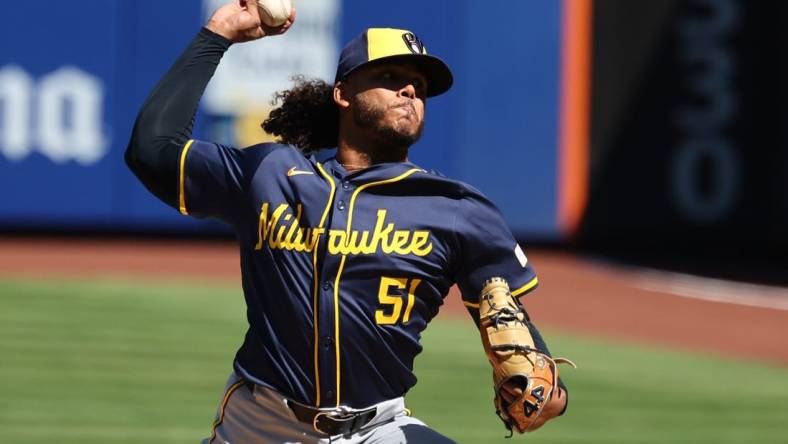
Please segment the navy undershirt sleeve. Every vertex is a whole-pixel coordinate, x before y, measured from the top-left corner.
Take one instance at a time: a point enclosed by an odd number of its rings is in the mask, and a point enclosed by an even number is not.
[[[144,103],[137,117],[128,147],[125,153],[125,160],[130,169],[150,191],[165,203],[177,209],[179,205],[178,187],[179,175],[179,158],[182,147],[191,136],[195,116],[201,96],[214,73],[223,55],[232,43],[223,37],[206,29],[202,28],[170,69],[151,92]]]

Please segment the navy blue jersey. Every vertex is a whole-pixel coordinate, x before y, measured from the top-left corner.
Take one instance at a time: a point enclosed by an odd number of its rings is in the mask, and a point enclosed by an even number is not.
[[[302,403],[325,407],[343,405],[359,408],[404,395],[417,381],[412,371],[414,358],[421,351],[420,334],[439,309],[452,284],[458,283],[466,307],[478,307],[478,296],[485,280],[496,275],[507,279],[515,295],[525,294],[537,285],[537,277],[495,206],[478,191],[467,185],[426,171],[409,162],[379,164],[350,174],[334,159],[321,163],[305,156],[292,146],[266,143],[241,150],[207,142],[188,141],[181,153],[179,193],[181,213],[217,217],[233,225],[240,245],[242,275],[249,327],[235,360],[235,370],[249,380],[270,387]]]

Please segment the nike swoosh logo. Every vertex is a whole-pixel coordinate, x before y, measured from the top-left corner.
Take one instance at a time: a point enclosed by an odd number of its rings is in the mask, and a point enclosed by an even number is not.
[[[290,177],[298,175],[312,175],[315,173],[307,171],[297,170],[296,167],[292,167],[291,169],[287,171],[287,176]]]

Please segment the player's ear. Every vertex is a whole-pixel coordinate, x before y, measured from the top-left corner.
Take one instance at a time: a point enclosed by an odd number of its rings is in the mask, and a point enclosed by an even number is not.
[[[347,83],[342,81],[340,81],[335,83],[333,91],[333,99],[336,104],[341,108],[347,109],[350,105],[349,96],[350,92]]]

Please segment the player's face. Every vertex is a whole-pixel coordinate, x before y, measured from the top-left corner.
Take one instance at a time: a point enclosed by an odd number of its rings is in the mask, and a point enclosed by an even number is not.
[[[410,146],[420,138],[423,130],[426,92],[426,79],[418,70],[408,65],[381,65],[365,68],[353,74],[349,80],[354,92],[351,96],[351,107],[355,122],[359,127],[371,130],[387,142],[402,146]]]

